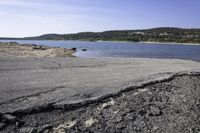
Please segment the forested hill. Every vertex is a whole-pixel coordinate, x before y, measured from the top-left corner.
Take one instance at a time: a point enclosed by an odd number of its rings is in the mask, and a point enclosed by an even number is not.
[[[97,41],[99,40],[104,41],[130,41],[137,42],[141,41],[150,42],[168,42],[187,43],[200,43],[200,29],[187,29],[177,28],[163,27],[161,28],[157,28],[142,30],[120,30],[100,32],[85,32],[74,34],[48,34],[36,37],[32,37],[24,38],[25,39],[44,40],[78,40]]]

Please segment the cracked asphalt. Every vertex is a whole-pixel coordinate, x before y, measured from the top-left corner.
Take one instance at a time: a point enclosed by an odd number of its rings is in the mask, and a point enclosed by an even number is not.
[[[105,132],[114,133],[130,133],[128,132],[137,133],[188,133],[199,133],[200,129],[200,103],[199,105],[200,97],[200,72],[192,72],[188,73],[184,72],[185,73],[177,73],[163,80],[158,80],[136,87],[132,87],[128,89],[121,91],[106,98],[89,102],[83,106],[75,107],[71,106],[71,108],[61,109],[53,107],[47,107],[39,111],[26,114],[28,112],[17,112],[14,114],[8,114],[0,115],[1,120],[0,123],[0,131],[3,133],[71,133],[101,133]]]
[[[2,114],[15,112],[21,110],[27,110],[37,108],[51,104],[61,107],[64,105],[78,103],[86,100],[98,98],[104,95],[114,93],[124,89],[130,86],[138,86],[146,82],[169,77],[173,73],[181,71],[200,71],[200,63],[192,61],[173,59],[152,59],[134,58],[136,59],[124,58],[55,58],[21,58],[1,56],[0,60],[0,113]]]

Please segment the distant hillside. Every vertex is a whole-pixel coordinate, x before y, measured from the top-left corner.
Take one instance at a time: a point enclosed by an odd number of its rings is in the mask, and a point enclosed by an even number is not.
[[[187,43],[200,43],[200,29],[184,29],[180,28],[164,27],[160,27],[162,28],[157,28],[142,30],[117,30],[101,32],[83,32],[75,34],[48,34],[40,36],[34,37],[23,38],[23,39],[36,40],[78,40],[97,41],[101,40],[104,41],[128,41],[137,42],[141,41],[150,42],[168,42]]]

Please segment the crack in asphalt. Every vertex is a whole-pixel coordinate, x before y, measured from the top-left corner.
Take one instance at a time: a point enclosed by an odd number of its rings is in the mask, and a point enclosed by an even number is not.
[[[102,67],[108,65],[106,66],[111,65],[116,65],[133,64],[129,62],[127,63],[116,63],[104,64],[106,63],[95,65],[80,65],[76,66],[78,65],[66,66],[61,64],[57,62],[53,62],[53,64],[56,64],[56,66],[50,67],[48,67],[41,65],[39,67],[31,68],[15,68],[11,69],[13,68],[9,69],[5,68],[4,69],[0,68],[0,71],[4,72],[7,71],[19,71],[34,70],[45,70],[47,69],[52,70],[57,69],[72,68],[84,68],[93,67],[91,68],[96,67]]]
[[[50,109],[58,109],[71,110],[76,108],[80,108],[81,107],[86,106],[93,103],[100,103],[105,100],[110,98],[118,96],[125,92],[127,92],[133,90],[140,90],[140,89],[148,86],[153,84],[166,82],[169,81],[173,80],[175,77],[179,77],[187,75],[190,76],[200,76],[200,72],[178,72],[180,73],[175,73],[173,74],[169,77],[163,79],[151,81],[146,83],[144,83],[138,86],[131,86],[114,93],[112,93],[97,97],[93,97],[89,99],[80,101],[78,102],[63,104],[57,104],[60,102],[64,100],[65,100],[65,98],[56,102],[50,103],[45,105],[29,108],[27,113],[27,109],[23,110],[19,110],[12,112],[9,113],[15,115],[20,114],[20,115],[27,114],[31,114],[40,112],[40,110],[44,111],[48,111]],[[60,86],[62,87],[58,87],[53,90],[50,90],[46,92],[42,92],[43,95],[44,94],[53,91],[60,88],[64,88],[64,86]],[[22,98],[26,98],[28,97],[40,95],[41,93],[36,94],[23,97],[18,98],[18,99]],[[2,104],[7,104],[5,103],[4,103]],[[36,112],[34,111],[37,110]]]
[[[22,68],[8,69],[0,69],[0,71],[4,72],[9,71],[19,71],[34,70],[51,70],[58,69],[73,68],[86,68],[91,67],[89,68],[94,67],[94,68],[97,67],[103,67],[103,64],[102,66],[100,65],[86,66],[82,65],[84,66],[64,66],[50,67],[41,66],[38,68]]]
[[[15,98],[13,99],[11,99],[5,102],[0,103],[0,106],[5,104],[9,104],[14,102],[18,100],[24,100],[31,97],[35,97],[40,95],[43,94],[55,91],[59,89],[65,88],[65,86],[58,86],[60,87],[56,87],[47,91],[40,92],[29,95],[24,96]]]

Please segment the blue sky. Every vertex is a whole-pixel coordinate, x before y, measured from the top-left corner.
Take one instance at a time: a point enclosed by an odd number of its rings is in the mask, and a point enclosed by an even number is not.
[[[50,33],[60,33],[60,34],[81,32],[88,31],[122,30],[123,29],[141,29],[157,27],[173,27],[196,28],[200,28],[200,0],[0,0],[0,37],[20,37],[33,36]]]

